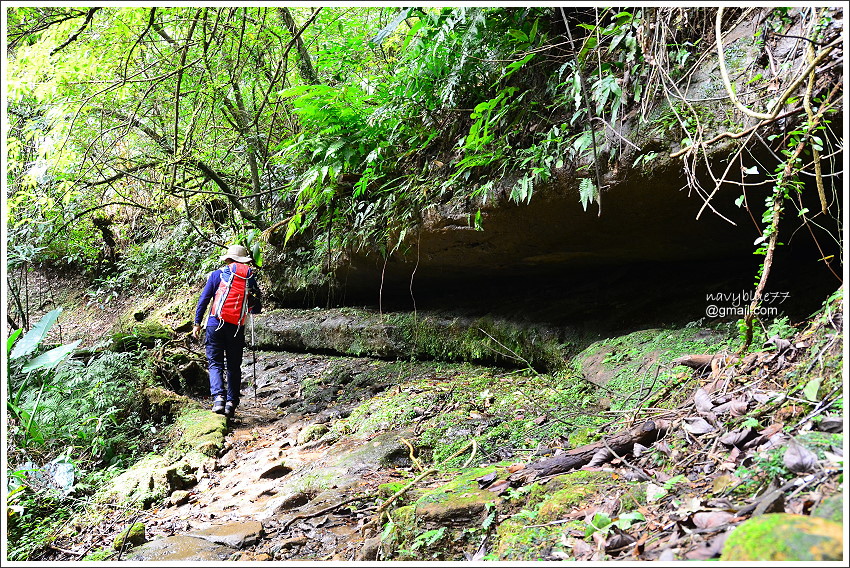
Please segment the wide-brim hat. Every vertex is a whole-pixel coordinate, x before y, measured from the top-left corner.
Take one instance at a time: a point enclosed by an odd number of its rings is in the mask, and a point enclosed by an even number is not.
[[[241,263],[245,263],[253,261],[250,254],[244,246],[238,245],[231,245],[225,254],[221,256],[220,260],[224,262],[228,259]]]

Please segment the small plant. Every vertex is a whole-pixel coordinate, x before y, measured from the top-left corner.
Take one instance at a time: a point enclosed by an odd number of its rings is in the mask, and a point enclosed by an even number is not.
[[[446,527],[441,527],[437,529],[428,530],[421,534],[417,535],[410,547],[409,552],[414,552],[423,547],[430,547],[445,537],[446,533]]]
[[[585,537],[589,537],[595,533],[600,533],[607,536],[614,527],[624,531],[627,530],[637,523],[645,520],[644,514],[634,510],[633,512],[625,513],[616,517],[612,520],[606,513],[598,512],[594,515],[592,519],[586,522]]]
[[[798,331],[795,327],[789,324],[789,319],[786,315],[775,320],[767,327],[766,334],[768,338],[777,337],[784,339],[790,338]]]

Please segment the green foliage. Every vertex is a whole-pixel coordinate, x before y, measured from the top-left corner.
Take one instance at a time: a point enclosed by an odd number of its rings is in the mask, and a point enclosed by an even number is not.
[[[38,556],[38,554],[51,540],[52,535],[73,516],[73,511],[55,490],[44,488],[35,488],[21,485],[10,491],[7,503],[7,517],[8,561],[26,561]]]
[[[582,178],[579,185],[580,198],[583,209],[587,210],[588,205],[592,203],[594,200],[598,200],[598,191],[595,184],[591,180],[590,178]]]
[[[597,532],[602,534],[607,537],[610,531],[615,527],[621,530],[626,531],[638,522],[644,521],[646,517],[641,513],[636,511],[629,513],[623,513],[613,520],[604,512],[599,512],[595,513],[592,519],[586,521],[587,527],[585,531],[585,537],[588,537]]]
[[[539,188],[565,175],[579,180],[577,201],[585,210],[601,197],[601,181],[586,174],[591,165],[606,171],[628,154],[609,134],[631,137],[622,130],[624,115],[650,117],[644,132],[660,134],[665,143],[698,141],[714,125],[738,127],[715,107],[665,97],[678,89],[711,46],[702,39],[712,9],[644,8],[583,10],[541,6],[507,7],[220,7],[101,7],[81,29],[87,9],[20,7],[9,9],[11,39],[7,78],[10,267],[41,260],[69,265],[98,277],[91,300],[104,305],[129,286],[159,286],[163,270],[190,279],[192,270],[210,269],[212,243],[240,242],[279,265],[293,285],[333,286],[335,269],[355,250],[384,256],[413,247],[411,237],[428,207],[452,201],[479,208],[509,178],[508,196],[517,203],[529,203]],[[826,152],[830,138],[818,128],[792,125],[779,147],[804,141]],[[797,16],[793,10],[775,9],[761,29],[785,29]],[[790,202],[801,187],[774,174],[779,199]],[[655,149],[637,156],[632,165],[641,166],[662,153]],[[756,252],[761,255],[773,229],[765,216],[765,230]],[[300,31],[297,39],[281,17],[285,8]],[[829,28],[826,17],[816,24],[816,35]],[[665,100],[668,108],[653,115],[652,107]]]
[[[7,355],[11,361],[30,354],[35,351],[45,338],[50,329],[57,320],[62,311],[60,307],[45,314],[24,336],[21,340],[15,343],[11,337],[7,347]]]
[[[410,546],[410,551],[415,551],[420,548],[433,545],[444,537],[446,533],[446,527],[441,527],[438,529],[434,529],[426,531],[418,535]]]
[[[81,341],[45,350],[44,343],[61,310],[57,309],[47,314],[26,334],[6,344],[9,361],[7,384],[9,417],[8,432],[11,451],[6,481],[9,492],[7,506],[9,558],[15,560],[29,560],[37,556],[66,519],[78,508],[74,499],[94,483],[102,483],[110,474],[85,475],[84,470],[91,466],[95,467],[124,465],[145,450],[152,427],[144,422],[141,413],[141,391],[147,378],[144,371],[145,364],[139,356],[106,352],[93,358],[86,364],[69,358]]]
[[[53,375],[44,375],[38,388],[24,377],[10,375],[10,391],[20,393],[15,408],[20,419],[26,418],[26,429],[21,425],[10,427],[10,434],[20,447],[41,446],[40,452],[48,452],[69,446],[76,448],[76,454],[106,464],[126,459],[141,447],[140,440],[146,436],[138,413],[143,376],[140,370],[140,358],[128,354],[104,353],[84,366],[78,363],[68,365]]]
[[[61,312],[61,307],[44,315],[20,340],[13,344],[12,337],[7,344],[7,355],[10,363],[7,379],[8,393],[16,393],[7,400],[8,409],[20,422],[23,432],[25,443],[45,444],[45,438],[38,421],[34,420],[39,411],[46,384],[46,377],[49,377],[53,370],[67,358],[79,344],[80,340],[48,350],[25,362],[20,359],[36,351],[45,338]],[[27,398],[35,389],[36,383],[39,383],[34,403],[28,404]]]

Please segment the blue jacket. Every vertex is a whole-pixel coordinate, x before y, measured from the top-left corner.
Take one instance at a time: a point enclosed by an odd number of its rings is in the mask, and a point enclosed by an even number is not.
[[[210,273],[205,286],[203,289],[197,305],[194,322],[198,325],[203,325],[203,319],[209,304],[213,298],[221,280],[223,267]],[[247,289],[249,292],[249,313],[260,313],[262,309],[260,289],[256,281],[256,274],[252,273],[247,282]],[[219,320],[214,316],[210,315],[207,324],[209,326],[219,326]]]

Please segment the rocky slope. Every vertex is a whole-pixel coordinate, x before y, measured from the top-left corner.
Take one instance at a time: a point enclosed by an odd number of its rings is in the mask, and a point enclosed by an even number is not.
[[[170,449],[123,473],[101,496],[110,505],[72,523],[70,532],[56,540],[55,559],[190,560],[454,560],[625,559],[835,560],[845,554],[841,526],[843,421],[841,388],[843,313],[840,295],[793,338],[775,338],[768,349],[735,359],[719,330],[646,330],[593,343],[574,358],[574,373],[553,376],[498,368],[265,351],[246,361],[245,375],[258,380],[244,390],[244,403],[230,424],[191,399],[160,390],[148,397],[176,413]],[[766,522],[770,531],[788,531],[803,543],[784,548],[763,541]],[[662,371],[670,380],[654,382]],[[640,384],[626,382],[640,374]]]

